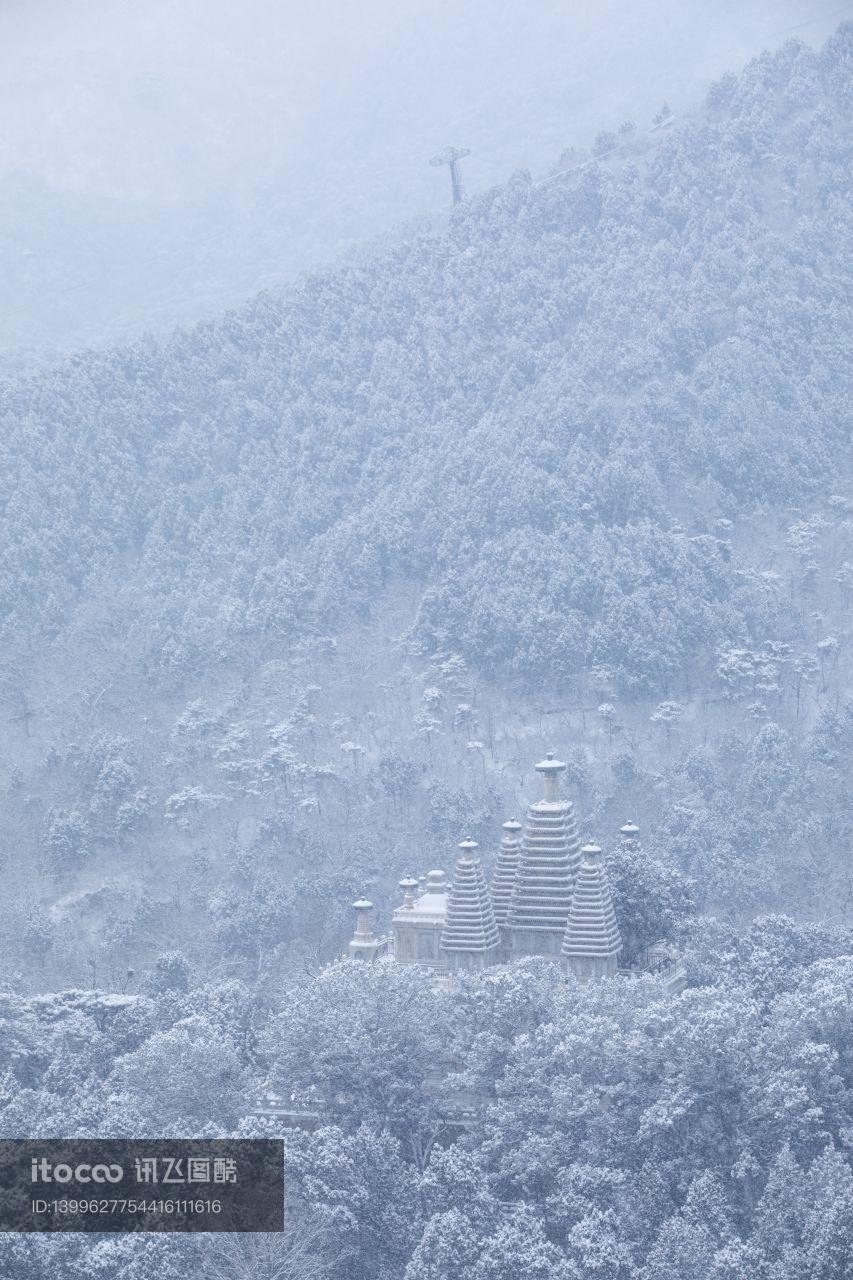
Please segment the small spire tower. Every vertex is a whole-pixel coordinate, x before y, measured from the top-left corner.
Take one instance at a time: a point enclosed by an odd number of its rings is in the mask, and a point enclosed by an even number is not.
[[[515,885],[521,846],[520,834],[523,829],[522,824],[514,817],[503,823],[503,833],[491,885],[491,896],[495,920],[498,927],[504,958],[508,958],[510,949],[509,913],[511,900]]]
[[[387,941],[376,937],[373,931],[370,919],[370,914],[373,908],[373,903],[362,896],[352,904],[356,914],[356,924],[354,936],[349,944],[348,951],[349,958],[364,961],[372,961],[385,954],[387,950]]]

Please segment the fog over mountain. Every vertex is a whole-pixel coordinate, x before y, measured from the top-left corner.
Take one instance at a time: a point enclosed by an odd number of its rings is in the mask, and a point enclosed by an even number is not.
[[[409,218],[437,214],[447,205],[446,174],[429,167],[429,157],[448,142],[472,148],[463,176],[470,192],[504,180],[519,166],[543,172],[568,148],[589,149],[598,131],[616,128],[627,119],[646,127],[665,99],[676,112],[691,107],[714,77],[791,33],[818,43],[850,8],[829,0],[746,0],[742,3],[602,3],[470,5],[466,0],[345,3],[236,5],[233,0],[135,5],[99,0],[69,5],[36,1],[3,6],[0,23],[0,275],[6,302],[0,324],[0,349],[9,365],[49,350],[114,339],[205,315],[340,254]]]

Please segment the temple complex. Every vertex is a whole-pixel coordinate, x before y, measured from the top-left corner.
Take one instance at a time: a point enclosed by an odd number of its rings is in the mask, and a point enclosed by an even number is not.
[[[361,898],[354,904],[358,924],[348,952],[352,958],[372,959],[389,954],[399,963],[428,966],[439,976],[505,963],[527,956],[546,957],[581,979],[601,978],[617,973],[621,939],[600,847],[591,843],[582,848],[571,801],[560,795],[559,780],[567,766],[550,754],[534,767],[542,779],[543,795],[528,807],[525,826],[513,818],[505,822],[491,884],[487,886],[476,842],[463,839],[452,880],[449,885],[443,871],[434,870],[419,879],[409,875],[400,881],[403,902],[393,913],[391,938],[376,938],[369,922],[370,902]],[[638,828],[629,823],[621,830],[624,843],[636,843]]]
[[[505,822],[490,884],[484,873],[476,841],[462,839],[451,882],[440,869],[418,877],[408,873],[399,883],[403,902],[393,911],[391,936],[377,937],[371,923],[372,903],[362,896],[354,904],[357,925],[347,955],[360,963],[382,959],[423,967],[433,975],[435,987],[452,991],[457,976],[536,955],[560,966],[566,974],[583,981],[646,975],[655,976],[656,991],[675,998],[686,986],[686,972],[675,948],[661,940],[625,969],[618,964],[623,944],[599,845],[581,845],[571,801],[559,794],[559,780],[566,766],[550,754],[535,767],[543,782],[543,796],[528,807],[525,825],[513,818]],[[312,1129],[322,1124],[341,1102],[312,1098],[309,1109],[267,1092],[253,1114],[283,1125]],[[456,1134],[477,1121],[485,1099],[474,1096],[457,1105],[445,1104],[440,1118],[445,1133]],[[623,846],[639,851],[639,828],[628,822],[620,831]]]

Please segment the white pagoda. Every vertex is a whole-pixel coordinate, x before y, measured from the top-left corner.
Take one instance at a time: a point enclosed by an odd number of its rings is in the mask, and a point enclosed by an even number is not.
[[[559,780],[566,766],[551,753],[534,767],[543,779],[543,796],[528,807],[525,827],[513,818],[505,822],[491,887],[487,887],[475,841],[463,839],[451,884],[441,870],[433,870],[419,880],[409,875],[399,882],[404,898],[392,917],[393,938],[388,944],[375,938],[367,922],[368,902],[362,898],[355,905],[359,919],[349,953],[354,958],[371,959],[390,951],[398,963],[425,965],[441,974],[476,969],[533,955],[548,958],[579,978],[601,978],[616,973],[621,939],[600,848],[591,844],[582,849],[571,801],[560,795]]]

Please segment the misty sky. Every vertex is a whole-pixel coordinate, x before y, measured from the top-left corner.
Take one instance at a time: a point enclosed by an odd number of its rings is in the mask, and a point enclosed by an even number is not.
[[[450,141],[473,149],[464,174],[469,191],[504,179],[517,166],[545,170],[568,145],[587,146],[598,131],[630,118],[644,126],[665,97],[677,111],[698,102],[711,79],[792,33],[816,44],[853,10],[853,0],[723,0],[710,6],[703,2],[588,0],[575,4],[433,0],[239,4],[234,0],[149,0],[145,3],[9,0],[0,10],[0,168],[6,188],[0,206],[6,249],[0,248],[0,281],[6,278],[25,340],[39,343],[41,314],[54,342],[79,329],[83,339],[121,334],[140,322],[155,327],[208,311],[333,256],[365,237],[447,203],[446,174],[427,165],[430,154]],[[123,282],[109,292],[96,276]],[[7,325],[1,344],[14,344]]]

